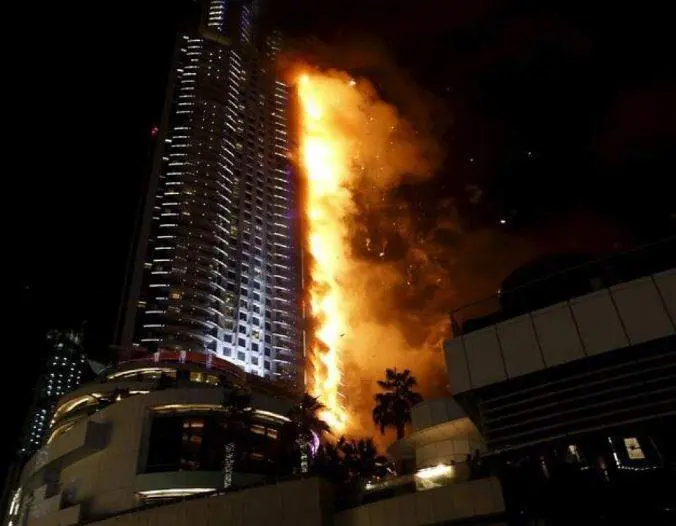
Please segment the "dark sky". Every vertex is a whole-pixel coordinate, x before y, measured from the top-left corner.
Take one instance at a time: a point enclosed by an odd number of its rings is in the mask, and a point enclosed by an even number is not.
[[[527,233],[544,225],[563,223],[578,212],[612,223],[636,244],[673,232],[676,207],[669,186],[676,172],[676,81],[672,51],[676,46],[667,9],[646,2],[620,7],[618,3],[570,1],[534,2],[431,0],[400,2],[373,0],[322,2],[276,0],[274,4],[283,25],[301,47],[312,48],[314,36],[338,49],[346,42],[375,42],[408,78],[443,102],[450,125],[441,138],[447,150],[447,161],[437,177],[427,185],[433,194],[453,197],[468,229],[496,225],[500,217],[509,218],[509,228]],[[48,3],[35,12],[7,13],[23,31],[5,65],[5,136],[10,138],[5,165],[6,227],[10,240],[5,253],[13,268],[7,286],[10,294],[8,326],[13,370],[27,368],[34,376],[38,362],[36,348],[47,327],[86,320],[91,353],[101,356],[112,338],[131,235],[151,144],[150,129],[157,121],[173,39],[188,0],[137,0],[122,2]],[[27,378],[15,404],[17,422],[32,382]],[[578,228],[594,230],[596,218]],[[344,56],[334,51],[338,67]]]

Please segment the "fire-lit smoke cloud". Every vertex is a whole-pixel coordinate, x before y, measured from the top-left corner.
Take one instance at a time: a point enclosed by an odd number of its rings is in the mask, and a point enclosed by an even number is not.
[[[381,437],[370,419],[379,380],[387,367],[409,368],[419,381],[419,389],[426,398],[448,395],[445,366],[442,354],[442,340],[450,334],[449,312],[496,293],[506,275],[524,263],[544,253],[568,250],[596,253],[610,248],[605,241],[617,239],[617,229],[611,224],[599,230],[601,218],[567,214],[528,230],[487,224],[471,227],[466,217],[461,217],[462,194],[435,191],[442,183],[455,180],[443,158],[462,156],[453,146],[451,121],[449,108],[419,86],[395,64],[381,46],[372,40],[332,47],[313,41],[298,46],[299,52],[283,57],[281,65],[299,93],[298,165],[307,187],[305,203],[306,233],[310,232],[310,196],[315,199],[314,213],[325,214],[314,218],[321,237],[304,236],[307,251],[315,253],[307,265],[311,280],[305,282],[310,301],[332,290],[335,295],[308,325],[308,335],[329,339],[333,348],[320,341],[308,369],[308,388],[335,412],[328,419],[336,433]],[[467,184],[467,206],[483,207],[483,188]],[[308,137],[325,145],[313,154],[312,170],[308,170]],[[305,112],[315,113],[312,134],[303,124]],[[307,75],[305,96],[314,101],[304,107],[300,79]],[[353,75],[330,68],[339,66]],[[375,81],[377,90],[364,77]],[[335,367],[331,375],[326,367]]]
[[[416,374],[427,376],[431,367],[442,368],[441,339],[447,328],[447,315],[442,308],[423,317],[406,309],[407,296],[431,278],[436,288],[445,280],[444,276],[420,273],[418,269],[429,265],[430,255],[410,237],[415,237],[406,206],[391,199],[392,192],[404,182],[411,184],[430,176],[438,160],[436,144],[402,118],[395,108],[381,100],[369,82],[337,71],[306,71],[297,75],[300,122],[298,161],[306,182],[305,205],[307,249],[309,253],[309,301],[312,326],[309,380],[310,392],[319,396],[328,409],[324,416],[336,432],[363,433],[373,431],[370,416],[377,379],[381,378],[386,367],[409,368]],[[398,238],[407,240],[402,254]]]

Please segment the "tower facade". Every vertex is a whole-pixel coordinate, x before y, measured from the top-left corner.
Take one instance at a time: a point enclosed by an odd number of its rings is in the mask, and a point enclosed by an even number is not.
[[[47,342],[48,350],[47,359],[40,377],[36,386],[34,403],[31,407],[23,432],[20,438],[20,454],[24,457],[30,455],[40,448],[45,434],[49,427],[54,407],[58,399],[79,386],[87,366],[86,358],[82,346],[82,340],[83,336],[81,332],[70,330],[52,330],[47,333]]]
[[[302,349],[299,325],[299,253],[296,235],[296,185],[288,158],[288,89],[275,70],[275,59],[281,45],[281,34],[263,27],[261,9],[257,1],[210,0],[203,3],[201,21],[194,31],[179,34],[162,124],[154,133],[157,146],[143,217],[139,229],[135,261],[129,284],[117,343],[123,348],[165,349],[209,353],[232,362],[249,372],[260,376],[295,382],[300,378]]]

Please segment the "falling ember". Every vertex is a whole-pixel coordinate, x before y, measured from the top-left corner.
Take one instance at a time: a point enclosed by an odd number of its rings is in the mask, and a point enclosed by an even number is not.
[[[346,322],[342,308],[344,301],[339,281],[344,268],[349,243],[347,225],[347,216],[352,209],[352,197],[347,186],[350,176],[351,153],[343,148],[344,144],[337,140],[332,125],[332,103],[317,81],[305,73],[300,78],[298,84],[301,135],[300,140],[300,160],[306,179],[306,193],[305,212],[307,223],[307,248],[311,257],[309,299],[312,318],[315,324],[310,357],[312,367],[310,382],[310,390],[327,407],[322,417],[337,434],[343,432],[347,424],[347,414],[341,401],[340,394],[343,373],[341,365],[342,344],[341,339],[346,329]]]

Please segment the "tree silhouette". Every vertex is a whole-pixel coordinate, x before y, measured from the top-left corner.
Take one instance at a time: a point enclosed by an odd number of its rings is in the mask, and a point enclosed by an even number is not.
[[[384,476],[387,470],[387,460],[384,456],[379,455],[372,438],[366,438],[351,440],[341,437],[335,444],[328,442],[321,445],[314,460],[313,472],[351,491],[358,490],[361,485],[374,479]]]
[[[313,397],[305,392],[300,401],[286,413],[290,421],[283,431],[286,440],[285,453],[288,454],[290,449],[296,451],[300,459],[300,472],[305,473],[309,470],[311,451],[310,444],[316,441],[317,443],[324,433],[330,433],[330,428],[327,423],[320,418],[319,413],[326,407],[318,401],[318,397]]]
[[[344,456],[344,461],[346,465],[348,477],[347,483],[352,486],[359,486],[376,478],[379,478],[385,475],[387,460],[384,456],[379,455],[372,438],[363,438],[356,440],[344,440],[340,446]]]
[[[375,394],[376,405],[372,414],[373,420],[379,427],[383,435],[386,428],[393,427],[396,431],[398,439],[404,438],[405,425],[411,421],[411,408],[422,401],[422,396],[411,389],[416,386],[417,382],[408,369],[398,373],[396,369],[385,369],[385,380],[377,380],[378,385],[386,392]]]
[[[293,407],[287,412],[287,416],[300,432],[304,434],[314,434],[319,437],[326,432],[330,432],[330,428],[327,423],[320,418],[319,413],[326,407],[319,401],[318,397],[314,397],[305,392],[302,399]]]

